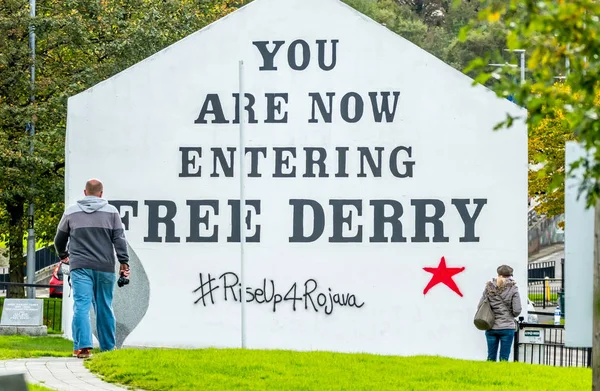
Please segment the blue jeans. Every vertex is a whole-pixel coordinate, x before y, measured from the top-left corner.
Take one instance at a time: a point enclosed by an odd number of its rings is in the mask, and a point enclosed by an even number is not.
[[[72,283],[74,303],[73,311],[72,330],[74,345],[74,350],[93,347],[92,333],[90,317],[90,309],[93,304],[96,317],[96,328],[101,351],[114,350],[116,343],[116,321],[112,307],[113,293],[116,281],[116,273],[104,272],[88,269],[73,269],[70,273]]]
[[[508,361],[511,352],[515,329],[503,329],[501,330],[486,330],[486,335],[488,350],[488,361],[497,361],[498,348],[500,344],[500,361]]]

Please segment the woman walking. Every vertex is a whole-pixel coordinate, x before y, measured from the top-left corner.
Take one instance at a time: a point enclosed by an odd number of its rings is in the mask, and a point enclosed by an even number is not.
[[[510,354],[515,331],[515,318],[522,312],[522,307],[518,288],[513,278],[513,269],[509,266],[503,265],[497,268],[498,277],[488,281],[479,304],[480,307],[486,296],[495,316],[494,324],[492,328],[486,331],[486,335],[488,350],[487,361],[497,361],[498,349],[500,346],[500,361],[508,361]]]

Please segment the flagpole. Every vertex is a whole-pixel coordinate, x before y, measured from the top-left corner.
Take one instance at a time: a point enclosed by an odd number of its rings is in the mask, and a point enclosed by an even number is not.
[[[245,252],[244,250],[246,238],[246,227],[245,220],[246,212],[245,191],[244,180],[245,176],[244,161],[245,154],[244,133],[245,122],[244,117],[244,100],[245,96],[244,89],[244,76],[243,78],[244,65],[243,61],[239,61],[239,106],[238,110],[239,124],[239,164],[240,170],[239,174],[240,178],[240,269],[241,291],[241,339],[242,349],[246,349],[246,291],[245,268]]]

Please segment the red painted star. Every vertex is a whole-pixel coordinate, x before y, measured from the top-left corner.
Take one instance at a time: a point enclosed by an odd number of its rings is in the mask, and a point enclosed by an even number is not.
[[[426,267],[422,269],[426,271],[433,274],[433,275],[423,292],[425,296],[429,290],[436,285],[440,283],[443,283],[460,296],[463,297],[463,295],[458,287],[454,281],[452,277],[455,275],[464,271],[466,267],[454,268],[448,268],[446,265],[445,257],[442,257],[440,262],[437,268]]]

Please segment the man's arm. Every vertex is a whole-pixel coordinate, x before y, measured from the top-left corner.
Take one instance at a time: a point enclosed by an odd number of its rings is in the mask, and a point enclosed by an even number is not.
[[[70,232],[69,221],[68,215],[64,214],[63,215],[58,226],[54,241],[55,248],[60,260],[63,260],[69,257],[69,253],[67,247]]]
[[[116,252],[119,263],[127,265],[129,261],[128,249],[127,248],[127,243],[124,232],[124,227],[122,222],[118,213],[113,213],[113,219],[112,242]]]

